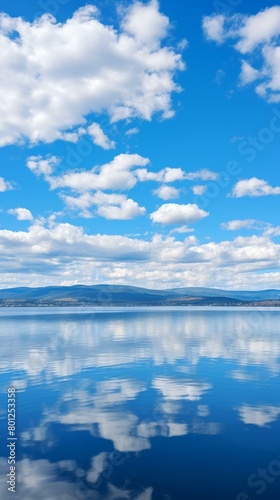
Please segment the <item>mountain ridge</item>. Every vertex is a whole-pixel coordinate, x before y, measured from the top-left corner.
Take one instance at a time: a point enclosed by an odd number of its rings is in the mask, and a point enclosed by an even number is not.
[[[266,303],[263,305],[280,305],[280,290],[276,289],[256,290],[227,290],[203,287],[188,287],[165,289],[153,289],[124,285],[110,284],[82,285],[67,286],[27,287],[17,287],[4,289],[0,289],[0,306],[11,305],[17,306],[18,305],[91,305],[99,306],[106,305],[189,305],[244,305]]]

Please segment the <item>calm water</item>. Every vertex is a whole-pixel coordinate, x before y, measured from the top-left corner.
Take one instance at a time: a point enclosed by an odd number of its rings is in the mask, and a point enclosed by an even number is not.
[[[0,499],[14,498],[22,500],[126,499],[149,500],[227,500],[280,499],[280,310],[264,310],[201,308],[45,309],[0,309],[1,432],[0,437]],[[16,493],[7,492],[7,476],[8,470],[7,388],[16,387],[17,418],[16,423]]]

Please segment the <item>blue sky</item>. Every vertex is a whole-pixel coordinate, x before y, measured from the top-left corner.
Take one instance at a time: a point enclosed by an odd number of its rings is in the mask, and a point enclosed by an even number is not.
[[[280,135],[280,6],[270,1],[237,0],[188,2],[153,1],[149,2],[85,2],[74,0],[29,1],[26,5],[18,1],[2,2],[0,22],[1,57],[0,192],[1,206],[0,217],[1,287],[113,283],[160,288],[183,286],[205,286],[241,289],[279,288],[280,233],[279,214],[280,183],[278,166]]]

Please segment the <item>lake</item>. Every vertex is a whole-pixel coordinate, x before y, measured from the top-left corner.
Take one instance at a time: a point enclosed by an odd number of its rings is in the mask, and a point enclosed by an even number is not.
[[[0,355],[1,389],[0,422],[0,499],[41,500],[123,499],[148,500],[251,500],[259,498],[273,500],[280,499],[280,309],[216,308],[183,307],[179,308],[1,308],[0,313],[1,350]],[[11,405],[15,404],[16,414],[14,436],[12,412],[8,431],[7,413],[8,393]],[[14,453],[16,458],[15,471],[7,461],[13,461]],[[7,488],[12,488],[15,473],[16,494]]]

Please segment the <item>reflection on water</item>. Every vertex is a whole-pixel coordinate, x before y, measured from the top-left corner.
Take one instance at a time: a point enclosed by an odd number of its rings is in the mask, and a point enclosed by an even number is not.
[[[22,500],[126,499],[149,500],[167,500],[254,499],[260,492],[259,469],[268,467],[273,460],[279,461],[279,476],[269,475],[261,498],[273,500],[280,497],[280,365],[279,310],[218,309],[200,308],[49,309],[1,309],[0,314],[1,348],[0,359],[1,387],[1,406],[0,421],[2,442],[0,464],[0,498],[9,499],[6,480],[8,470],[6,446],[7,428],[6,400],[7,388],[12,385],[17,388],[17,492],[13,497]],[[255,473],[255,483],[247,481]]]

